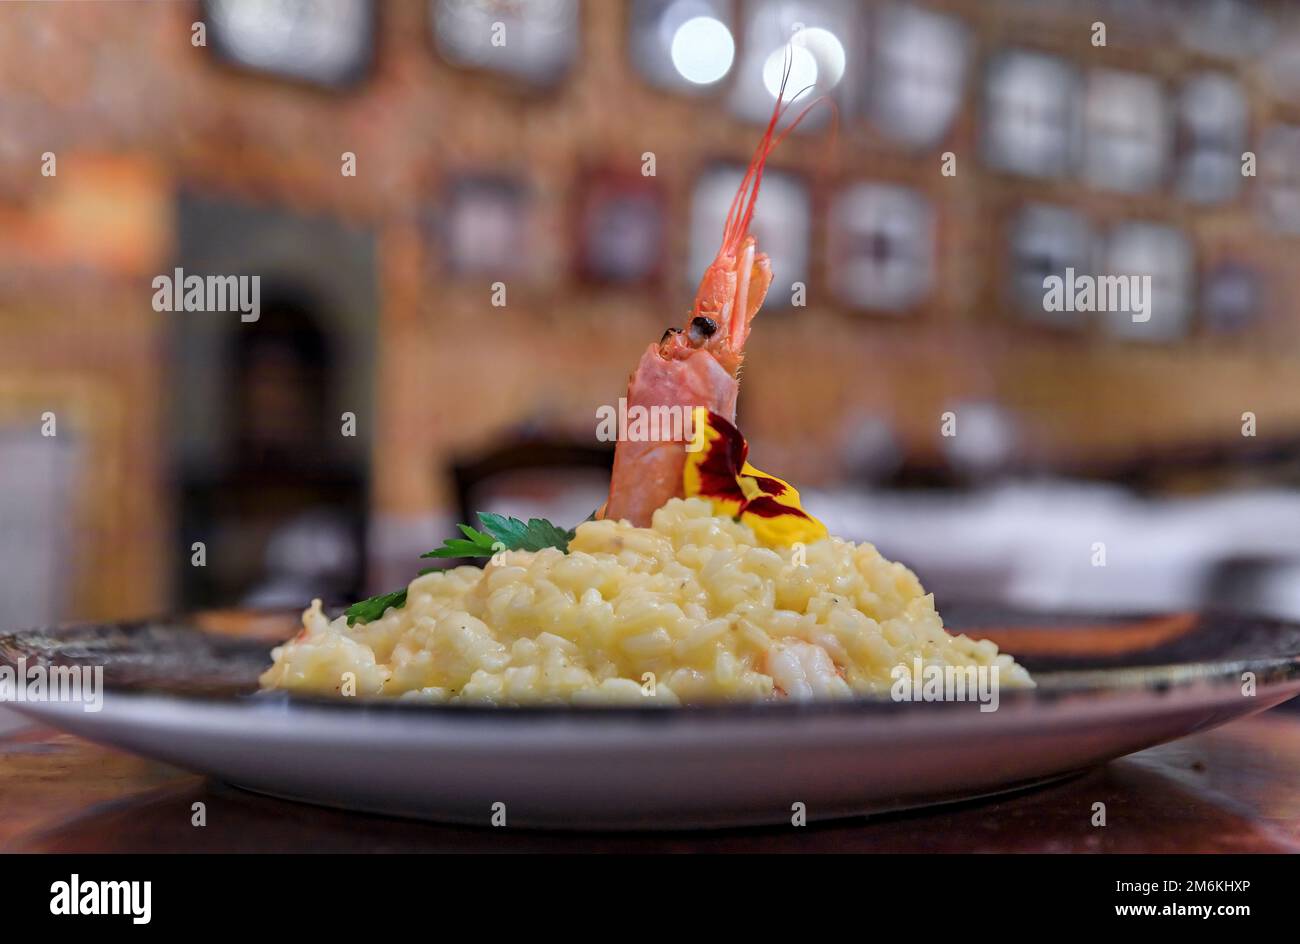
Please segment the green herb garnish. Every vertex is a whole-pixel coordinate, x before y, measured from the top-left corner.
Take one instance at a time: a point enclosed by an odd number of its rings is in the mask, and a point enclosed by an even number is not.
[[[423,558],[466,558],[490,557],[501,550],[519,550],[538,551],[552,546],[567,553],[569,541],[575,536],[575,530],[565,530],[547,520],[534,518],[527,521],[480,511],[478,517],[484,529],[480,531],[463,524],[457,526],[465,537],[445,540],[443,547],[423,554]]]
[[[403,607],[406,601],[407,591],[405,588],[398,591],[377,595],[352,605],[345,612],[349,626],[353,626],[357,621],[368,622],[381,618],[390,607],[399,609]]]
[[[420,556],[424,558],[489,558],[502,550],[522,550],[537,551],[552,546],[567,554],[569,541],[576,535],[574,530],[565,530],[544,519],[531,519],[527,521],[480,511],[477,515],[483,527],[483,532],[462,523],[457,526],[464,537],[447,539],[441,547]],[[377,595],[352,605],[345,612],[349,626],[380,619],[390,607],[400,609],[405,605],[408,590],[403,590]],[[420,571],[420,575],[428,574],[438,568],[427,568]]]

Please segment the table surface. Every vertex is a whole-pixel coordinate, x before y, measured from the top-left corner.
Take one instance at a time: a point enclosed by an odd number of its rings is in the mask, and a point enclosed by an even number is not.
[[[0,737],[0,851],[121,852],[357,851],[362,852],[466,851],[751,851],[1300,852],[1300,713],[1288,706],[1127,757],[1064,781],[1012,795],[920,811],[796,827],[660,834],[561,833],[449,826],[332,810],[262,797],[42,727],[28,728]],[[1106,803],[1107,826],[1092,826],[1093,803]],[[204,803],[206,826],[194,826],[195,803]]]

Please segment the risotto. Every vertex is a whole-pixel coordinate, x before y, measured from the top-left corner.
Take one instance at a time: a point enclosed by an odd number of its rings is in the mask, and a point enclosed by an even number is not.
[[[1033,685],[1026,671],[991,643],[947,633],[932,601],[910,569],[882,557],[873,546],[830,537],[790,547],[766,547],[747,524],[716,512],[708,500],[675,498],[655,512],[649,529],[607,519],[580,524],[566,552],[556,549],[501,551],[484,567],[461,566],[420,576],[409,585],[404,604],[371,621],[350,626],[343,615],[330,621],[317,601],[305,612],[302,632],[273,652],[274,663],[261,678],[263,687],[313,693],[396,696],[427,701],[515,705],[545,703],[695,703],[720,700],[821,699],[890,694],[897,666],[997,667],[1002,686]]]

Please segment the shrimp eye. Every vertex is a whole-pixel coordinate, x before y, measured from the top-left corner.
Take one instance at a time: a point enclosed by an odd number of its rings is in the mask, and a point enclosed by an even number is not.
[[[664,333],[661,338],[661,344],[668,340],[673,335],[683,333],[683,329],[676,327],[669,327]]]
[[[697,316],[692,321],[690,327],[690,336],[692,341],[698,343],[713,336],[718,329],[718,324],[714,319],[704,316]]]

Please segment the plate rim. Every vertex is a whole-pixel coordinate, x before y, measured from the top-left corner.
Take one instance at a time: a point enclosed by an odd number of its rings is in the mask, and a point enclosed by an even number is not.
[[[101,697],[147,696],[195,704],[315,709],[361,713],[394,713],[412,716],[499,719],[503,717],[544,720],[573,717],[610,719],[644,718],[657,720],[703,718],[753,719],[892,714],[917,710],[960,711],[978,707],[975,701],[898,701],[884,695],[855,695],[849,698],[785,702],[763,701],[716,701],[677,705],[651,704],[530,704],[434,703],[398,696],[344,696],[265,690],[220,693],[170,689],[150,684],[114,684],[104,680]],[[1198,684],[1223,687],[1239,683],[1242,672],[1254,672],[1258,689],[1300,681],[1300,648],[1287,654],[1095,668],[1043,670],[1033,673],[1036,687],[999,687],[999,708],[1050,705],[1063,700],[1096,700],[1143,693],[1162,695]],[[219,640],[266,643],[268,651],[283,642],[224,634],[204,629],[195,619],[203,611],[148,618],[72,621],[0,634],[0,665],[18,669],[9,656],[14,649],[31,648],[26,640],[34,635],[53,636],[94,628],[120,628],[156,625],[186,626]],[[1246,619],[1277,632],[1300,631],[1300,622],[1259,614],[1208,609],[1185,611],[1204,621],[1217,618]],[[1162,612],[1114,614],[1063,614],[1044,611],[1043,617],[1076,616],[1080,619],[1148,619],[1166,614]],[[0,706],[21,710],[24,703],[5,700]],[[265,614],[297,612],[282,609],[248,611]]]

